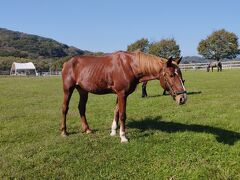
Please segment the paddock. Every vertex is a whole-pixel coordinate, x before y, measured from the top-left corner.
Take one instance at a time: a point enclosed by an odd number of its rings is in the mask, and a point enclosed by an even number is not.
[[[192,70],[205,70],[206,72],[207,68],[207,67],[209,63],[209,62],[207,63],[197,63],[181,64],[179,65],[180,67],[183,71]],[[240,67],[240,61],[236,60],[234,61],[221,61],[222,65],[222,68],[225,69],[239,69]],[[213,69],[216,70],[216,68]]]
[[[158,81],[151,81],[148,85],[148,98],[141,99],[141,86],[128,98],[126,127],[130,142],[126,144],[119,143],[119,137],[110,137],[110,132],[116,95],[90,95],[87,107],[88,120],[93,130],[92,134],[81,134],[80,120],[77,107],[79,98],[76,90],[74,93],[70,105],[68,122],[68,127],[70,135],[66,138],[61,137],[59,127],[61,115],[62,94],[62,82],[60,77],[0,77],[0,142],[0,178],[9,177],[23,179],[49,179],[53,178],[62,179],[66,178],[73,179],[168,179],[240,179],[240,158],[239,154],[240,146],[240,85],[239,81],[240,69],[225,70],[221,72],[206,73],[205,71],[183,71],[183,76],[186,81],[185,85],[188,92],[188,100],[185,105],[177,106],[170,96],[162,96],[162,90]]]

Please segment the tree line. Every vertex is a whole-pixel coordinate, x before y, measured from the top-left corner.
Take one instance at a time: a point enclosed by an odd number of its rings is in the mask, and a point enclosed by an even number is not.
[[[220,29],[222,30],[215,31],[205,39],[201,40],[198,45],[197,49],[199,54],[201,55],[206,59],[210,59],[219,61],[221,59],[231,59],[236,58],[237,55],[240,54],[240,50],[238,44],[238,37],[234,33],[226,31],[225,29]],[[141,38],[143,39],[138,40],[131,44],[127,46],[127,51],[132,52],[138,50],[139,50],[143,52],[155,55],[160,57],[167,58],[171,56],[174,57],[180,57],[181,53],[180,47],[179,46],[174,38],[167,39],[163,39],[159,41],[155,42],[149,42],[149,40],[145,38]]]
[[[32,59],[17,57],[10,56],[6,57],[0,57],[0,71],[3,71],[6,72],[7,75],[13,63],[14,62],[23,63],[32,62],[35,66],[38,72],[59,71],[61,71],[63,63],[68,60],[71,56],[67,56],[62,58],[56,59],[51,58],[45,59],[40,59],[42,60],[36,59]],[[0,73],[1,75],[1,72]]]

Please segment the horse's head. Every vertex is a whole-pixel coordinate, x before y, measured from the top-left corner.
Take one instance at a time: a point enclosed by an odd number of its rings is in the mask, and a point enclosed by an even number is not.
[[[207,68],[207,72],[211,71],[210,70],[210,64],[208,64]]]
[[[180,62],[182,58],[179,58],[173,62],[173,58],[171,57],[170,57],[165,64],[161,74],[160,77],[160,83],[164,90],[168,91],[175,101],[180,105],[185,103],[187,99],[187,94],[186,90],[184,86],[184,82],[181,71],[178,65]]]

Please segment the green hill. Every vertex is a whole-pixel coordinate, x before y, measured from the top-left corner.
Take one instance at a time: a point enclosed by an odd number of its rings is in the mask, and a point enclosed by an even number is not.
[[[34,59],[59,58],[69,56],[86,53],[87,52],[68,45],[60,43],[54,40],[49,38],[45,38],[40,36],[27,34],[25,33],[13,31],[2,28],[0,28],[0,56],[5,56],[3,57],[10,56],[26,58]]]

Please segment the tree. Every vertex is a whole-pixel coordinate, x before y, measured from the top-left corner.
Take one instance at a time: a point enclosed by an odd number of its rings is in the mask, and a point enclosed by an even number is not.
[[[171,38],[173,39],[162,39],[161,41],[152,43],[149,46],[149,54],[152,54],[161,57],[165,58],[169,58],[171,56],[175,58],[178,57],[180,57],[180,49],[178,44],[177,46],[175,39]]]
[[[234,58],[240,53],[238,49],[238,37],[233,33],[225,31],[227,30],[222,29],[214,32],[209,36],[207,38],[200,41],[197,49],[200,55],[202,55],[204,58],[209,59],[219,60],[225,58],[231,59]]]
[[[127,51],[132,52],[138,50],[142,51],[143,52],[147,52],[148,50],[149,43],[148,39],[143,38],[139,40],[138,40],[135,42],[129,45],[128,44]]]

